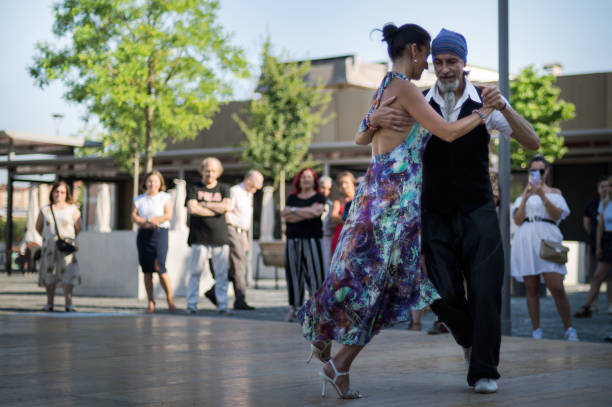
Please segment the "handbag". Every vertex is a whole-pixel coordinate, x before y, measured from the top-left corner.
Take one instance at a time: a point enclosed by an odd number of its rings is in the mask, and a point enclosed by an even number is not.
[[[540,222],[533,216],[529,216],[530,222],[536,223],[536,230],[541,242],[540,246],[539,255],[543,260],[545,260],[560,264],[564,264],[568,262],[567,256],[570,249],[561,243],[549,240],[543,239],[541,236],[537,222]]]
[[[52,206],[52,204],[49,205],[54,222],[57,238],[56,242],[55,242],[57,250],[67,255],[77,251],[77,247],[76,246],[61,238]]]
[[[561,264],[567,264],[569,248],[565,246],[560,243],[548,240],[542,239],[541,241],[540,250],[539,254],[542,259]]]

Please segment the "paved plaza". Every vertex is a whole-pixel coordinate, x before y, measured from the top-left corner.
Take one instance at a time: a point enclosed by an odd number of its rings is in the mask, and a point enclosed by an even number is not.
[[[344,405],[328,387],[328,398],[320,398],[319,362],[306,366],[307,348],[297,324],[283,322],[286,311],[286,293],[283,286],[276,290],[271,280],[262,280],[260,289],[248,289],[249,302],[258,308],[254,311],[237,311],[231,316],[218,316],[211,304],[203,297],[199,314],[191,317],[181,311],[169,314],[162,298],[158,299],[157,313],[144,315],[145,301],[131,298],[79,297],[77,288],[74,302],[79,312],[39,312],[45,301],[44,289],[37,287],[35,275],[0,275],[0,361],[0,406],[29,406],[314,406]],[[592,318],[574,322],[583,340],[577,344],[561,340],[563,329],[549,297],[542,299],[543,326],[546,340],[536,341],[527,337],[531,332],[523,298],[512,298],[513,336],[502,339],[500,392],[490,395],[477,395],[467,386],[461,351],[449,335],[430,336],[423,332],[409,331],[401,324],[377,336],[357,360],[353,368],[352,383],[367,396],[353,403],[363,406],[554,406],[607,406],[612,398],[612,345],[601,340],[609,328],[612,316],[599,313]],[[584,299],[586,286],[571,288],[570,299],[574,309]],[[424,328],[430,327],[434,316],[429,312],[424,318]],[[63,310],[63,296],[58,292],[56,310]],[[184,309],[184,298],[177,298],[177,307]],[[604,306],[604,295],[600,299],[600,309]]]
[[[56,312],[49,314],[40,312],[45,303],[44,289],[37,286],[35,274],[25,274],[15,273],[10,276],[0,273],[0,315],[28,315],[39,314],[51,317],[62,317],[64,300],[60,289],[56,296]],[[230,318],[275,321],[283,321],[287,312],[287,295],[283,280],[280,284],[279,289],[275,289],[273,280],[266,279],[260,280],[258,289],[249,288],[247,295],[248,302],[256,307],[256,311],[236,311]],[[147,301],[134,298],[100,297],[79,297],[78,285],[75,289],[74,305],[80,312],[72,317],[133,314],[137,315],[143,313]],[[573,319],[573,324],[577,330],[582,341],[591,342],[602,342],[607,333],[612,333],[612,316],[606,313],[605,283],[599,298],[599,312],[587,319]],[[541,325],[546,339],[562,339],[564,331],[551,295],[541,299]],[[512,297],[511,302],[512,336],[531,337],[531,326],[524,297]],[[585,299],[588,285],[580,285],[567,287],[572,312],[578,309]],[[202,297],[199,303],[200,311],[197,317],[217,317],[214,307],[206,298]],[[158,314],[168,313],[164,297],[156,298]],[[423,329],[428,329],[436,318],[432,313],[427,313],[423,318]],[[182,315],[185,308],[185,297],[177,297],[175,302],[179,311],[176,315]],[[405,326],[399,325],[394,329],[405,329]],[[230,297],[230,305],[234,301]]]

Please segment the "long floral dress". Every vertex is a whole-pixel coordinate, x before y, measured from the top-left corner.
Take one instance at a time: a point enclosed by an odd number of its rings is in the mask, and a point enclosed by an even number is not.
[[[56,247],[57,236],[53,217],[51,213],[50,206],[46,206],[40,209],[44,219],[43,231],[42,234],[43,240],[39,272],[39,286],[47,286],[59,282],[64,284],[75,285],[80,283],[80,274],[75,253],[67,254],[60,252]],[[74,205],[69,205],[62,209],[54,209],[55,216],[61,237],[74,244],[76,237],[76,233],[74,223],[74,215],[78,208]]]
[[[420,255],[422,163],[423,153],[431,134],[416,122],[412,129],[403,142],[388,153],[373,156],[364,179],[358,187],[334,255],[330,271],[323,285],[307,303],[299,310],[297,315],[302,324],[302,333],[308,341],[325,341],[334,340],[346,345],[366,345],[380,329],[409,319],[411,309],[422,309],[440,297],[422,269],[420,261]],[[402,74],[388,73],[377,93],[374,106],[378,106],[384,90],[394,78],[407,80]]]

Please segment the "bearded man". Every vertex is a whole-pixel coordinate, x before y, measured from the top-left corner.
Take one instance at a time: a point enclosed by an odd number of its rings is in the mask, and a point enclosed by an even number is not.
[[[436,137],[431,138],[424,153],[423,165],[422,220],[422,246],[427,272],[442,298],[430,306],[450,329],[458,344],[462,346],[468,367],[467,380],[477,393],[497,392],[499,374],[497,370],[501,340],[501,290],[504,273],[504,255],[489,175],[489,131],[496,130],[504,137],[513,137],[527,149],[539,149],[539,139],[531,125],[514,110],[496,87],[477,88],[466,78],[467,43],[461,34],[443,29],[433,41],[431,48],[437,83],[425,93],[426,101],[450,123],[469,115],[486,104],[497,108],[480,127],[451,143]],[[388,107],[393,102],[393,98],[381,105],[377,111],[370,114],[371,127],[391,128],[408,133],[414,120],[402,111]],[[467,299],[464,287],[464,278],[467,286]]]

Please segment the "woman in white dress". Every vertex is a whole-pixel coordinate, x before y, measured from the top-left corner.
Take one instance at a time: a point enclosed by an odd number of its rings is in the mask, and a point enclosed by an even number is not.
[[[171,196],[167,193],[163,176],[159,171],[153,171],[146,174],[144,182],[145,192],[134,199],[134,205],[132,213],[132,221],[138,226],[137,245],[139,263],[144,274],[144,280],[148,301],[147,313],[154,313],[155,305],[153,289],[153,273],[158,272],[160,283],[166,295],[169,312],[174,313],[176,309],[173,300],[171,284],[165,266],[168,249],[168,237],[171,217],[172,219],[173,209]]]
[[[553,297],[559,314],[565,327],[565,339],[576,342],[578,338],[576,331],[571,325],[570,305],[563,284],[566,268],[564,264],[560,264],[542,259],[539,254],[542,239],[560,242],[564,239],[557,225],[571,213],[560,190],[551,187],[546,184],[546,179],[549,174],[549,165],[543,157],[538,155],[531,159],[528,167],[530,176],[529,181],[521,196],[517,198],[512,207],[512,211],[515,222],[518,226],[513,238],[511,254],[511,274],[517,280],[525,283],[527,308],[531,319],[533,329],[532,338],[541,340],[539,291],[541,282],[545,282],[548,289]]]
[[[81,282],[75,252],[68,253],[58,250],[56,243],[58,237],[56,232],[58,229],[61,238],[74,245],[76,244],[76,237],[81,228],[80,211],[73,203],[69,187],[65,182],[60,181],[53,184],[49,198],[50,204],[41,208],[36,224],[36,230],[42,235],[43,241],[40,263],[38,285],[46,287],[47,302],[42,311],[53,312],[56,286],[58,280],[62,282],[65,299],[65,312],[76,312],[72,302],[72,294],[74,285]]]

